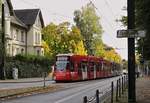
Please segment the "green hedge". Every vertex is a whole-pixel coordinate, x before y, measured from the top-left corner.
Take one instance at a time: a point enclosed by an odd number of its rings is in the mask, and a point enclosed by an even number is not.
[[[50,59],[42,56],[26,55],[17,55],[14,57],[6,57],[6,62],[5,66],[6,74],[6,78],[10,79],[11,77],[12,79],[12,68],[16,67],[17,69],[18,67],[18,72],[19,78],[28,78],[37,77],[41,77],[43,72],[45,72],[49,73],[51,70],[51,65],[55,64],[54,63],[54,59]]]

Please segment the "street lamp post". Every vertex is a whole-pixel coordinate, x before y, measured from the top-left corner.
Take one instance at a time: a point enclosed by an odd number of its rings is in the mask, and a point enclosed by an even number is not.
[[[136,101],[136,97],[135,88],[136,90],[135,85],[135,39],[133,38],[128,38],[128,103],[135,103]],[[135,27],[135,0],[127,0],[128,9],[127,7],[128,13],[128,30],[136,28]]]
[[[2,3],[2,14],[1,19],[2,17],[1,22],[1,30],[2,28],[1,33],[0,37],[1,35],[0,39],[1,47],[0,49],[1,49],[0,53],[1,51],[1,56],[0,60],[1,58],[0,65],[0,79],[5,79],[5,14],[4,7],[4,3]]]

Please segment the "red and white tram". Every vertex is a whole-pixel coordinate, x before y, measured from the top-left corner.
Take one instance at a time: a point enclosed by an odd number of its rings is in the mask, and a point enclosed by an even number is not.
[[[56,82],[59,81],[72,81],[87,80],[101,78],[114,76],[113,71],[115,69],[111,68],[114,67],[112,63],[108,61],[103,59],[103,58],[92,56],[86,56],[70,54],[58,54],[56,57],[56,62],[54,68],[54,78]]]

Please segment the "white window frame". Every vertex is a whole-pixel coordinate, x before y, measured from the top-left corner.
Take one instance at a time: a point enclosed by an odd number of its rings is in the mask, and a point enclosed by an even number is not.
[[[24,31],[21,31],[21,42],[25,42],[24,38],[25,36],[24,35]]]

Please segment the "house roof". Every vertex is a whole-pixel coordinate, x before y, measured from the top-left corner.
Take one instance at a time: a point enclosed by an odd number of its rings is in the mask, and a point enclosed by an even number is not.
[[[15,15],[25,24],[30,26],[34,24],[38,15],[39,15],[41,22],[43,28],[44,26],[44,22],[42,17],[42,13],[41,13],[40,9],[23,9],[19,10],[14,10]]]
[[[6,1],[5,3],[5,0],[4,1],[5,4],[6,2],[8,5],[8,6],[10,13],[11,16],[14,15],[13,7],[11,1],[12,0],[6,0]]]
[[[14,16],[10,16],[11,20],[11,23],[15,24],[19,26],[27,29],[27,26],[23,23],[17,18]]]
[[[11,23],[15,24],[24,28],[27,28],[27,26],[21,21],[17,18],[14,12],[12,4],[10,0],[6,0],[4,3],[6,4],[4,5],[8,5],[9,12],[10,12]]]

